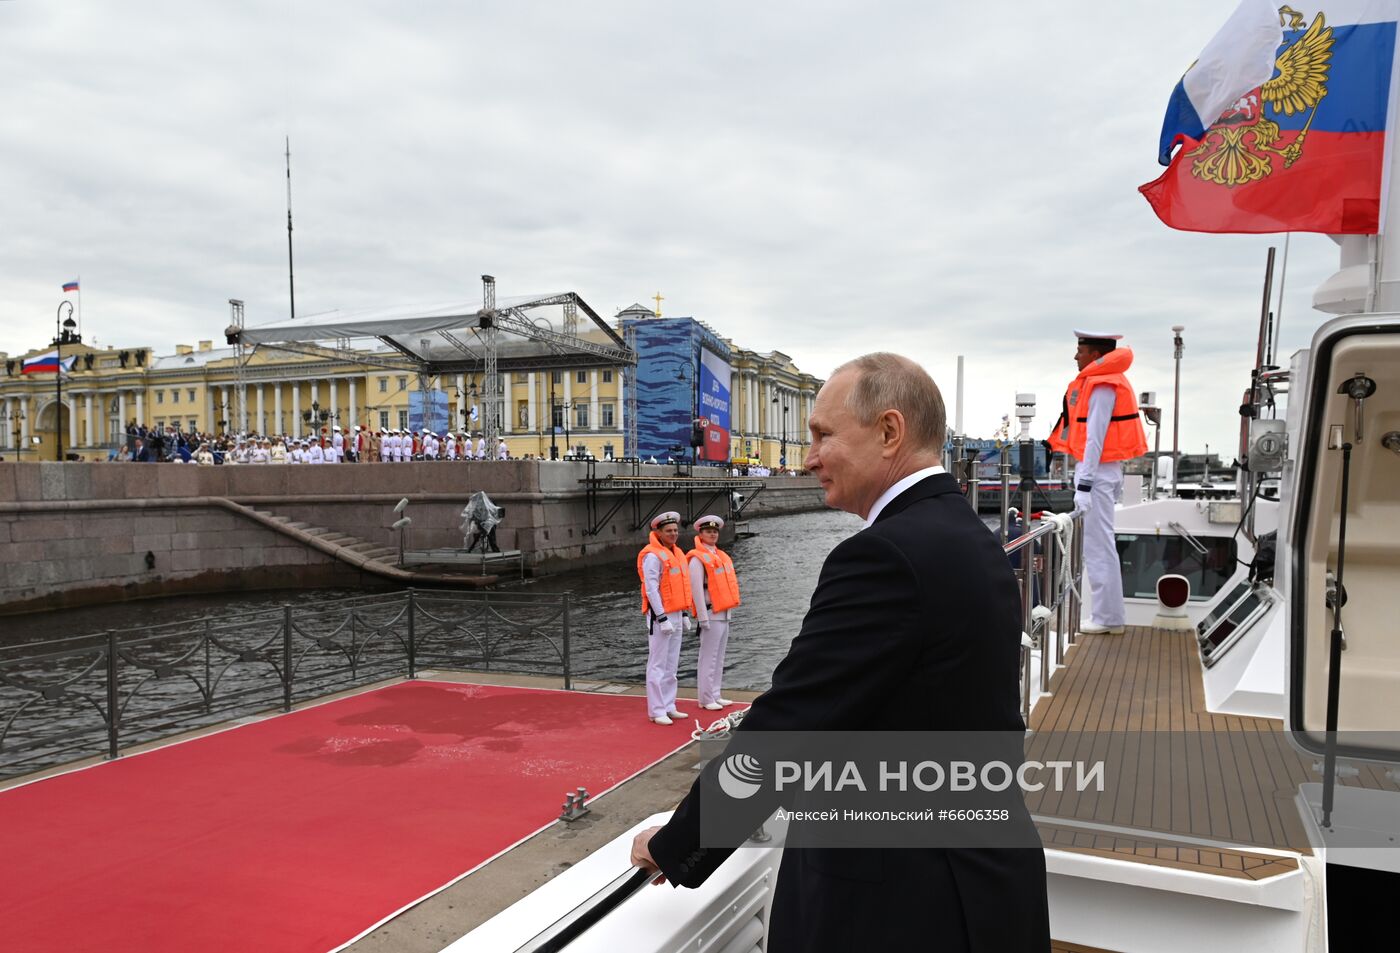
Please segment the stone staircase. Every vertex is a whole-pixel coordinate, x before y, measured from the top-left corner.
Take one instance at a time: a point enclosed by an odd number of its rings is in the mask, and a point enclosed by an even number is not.
[[[224,504],[249,519],[323,553],[371,574],[405,584],[429,584],[471,588],[477,588],[495,583],[499,577],[493,575],[454,575],[442,573],[416,571],[398,566],[398,553],[396,549],[328,528],[315,526],[231,500],[222,500]]]

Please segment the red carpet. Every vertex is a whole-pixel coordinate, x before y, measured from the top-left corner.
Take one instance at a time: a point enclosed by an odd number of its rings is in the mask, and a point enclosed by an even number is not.
[[[643,698],[410,681],[0,793],[0,948],[9,951],[316,951],[330,951],[546,825],[558,815],[564,792],[583,784],[595,795],[660,759],[690,739],[685,726],[663,729],[647,722]]]

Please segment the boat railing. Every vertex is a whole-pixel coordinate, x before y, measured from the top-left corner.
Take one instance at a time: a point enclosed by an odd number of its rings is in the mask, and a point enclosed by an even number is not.
[[[390,593],[335,599],[69,637],[0,648],[0,777],[91,755],[120,756],[123,748],[219,721],[266,711],[384,679],[415,676],[423,668],[560,677],[566,690],[572,688],[570,626],[571,594],[409,589]]]
[[[1074,644],[1081,617],[1082,603],[1079,587],[1083,566],[1082,515],[1067,515],[1047,517],[1021,535],[1004,543],[1003,549],[1012,561],[1021,588],[1023,637],[1021,655],[1022,683],[1021,688],[1022,716],[1029,722],[1031,703],[1037,692],[1032,690],[1034,648],[1039,647],[1038,694],[1048,694],[1052,666],[1062,665],[1068,646]]]

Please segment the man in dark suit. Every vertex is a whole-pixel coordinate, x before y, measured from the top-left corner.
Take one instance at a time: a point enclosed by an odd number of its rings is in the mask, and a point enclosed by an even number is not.
[[[867,528],[839,544],[827,557],[800,632],[774,673],[770,690],[754,702],[739,731],[961,731],[1024,732],[1019,706],[1020,601],[1014,576],[1001,548],[940,464],[946,418],[938,388],[922,367],[896,354],[871,354],[839,367],[818,395],[809,423],[812,443],[805,465],[823,484],[827,504],[866,518]],[[769,951],[890,949],[1019,953],[1050,948],[1043,850],[1031,848],[806,848],[784,851],[769,926]],[[702,845],[700,833],[700,779],[666,826],[643,831],[633,843],[633,862],[681,886],[698,887],[732,850]]]

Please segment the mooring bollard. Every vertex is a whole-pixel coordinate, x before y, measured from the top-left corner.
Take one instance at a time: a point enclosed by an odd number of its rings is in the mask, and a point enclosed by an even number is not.
[[[561,814],[559,820],[570,822],[577,820],[591,812],[586,803],[589,794],[585,787],[580,786],[573,792],[566,792]]]

